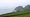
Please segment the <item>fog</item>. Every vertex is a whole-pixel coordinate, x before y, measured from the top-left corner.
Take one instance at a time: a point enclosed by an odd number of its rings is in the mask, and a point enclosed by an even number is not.
[[[0,14],[9,13],[7,12],[12,12],[17,6],[21,6],[25,7],[26,5],[30,4],[30,0],[0,0]],[[6,10],[5,11],[5,9],[6,9]]]

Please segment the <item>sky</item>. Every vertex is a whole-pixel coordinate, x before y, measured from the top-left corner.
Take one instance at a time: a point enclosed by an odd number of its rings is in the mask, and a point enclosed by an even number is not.
[[[24,7],[29,4],[30,4],[30,0],[0,0],[0,9],[8,9],[12,10],[16,7],[19,6],[23,6]],[[0,12],[2,13],[1,10]]]
[[[18,6],[24,6],[28,4],[30,4],[30,0],[0,0],[0,9],[10,9],[14,8]]]

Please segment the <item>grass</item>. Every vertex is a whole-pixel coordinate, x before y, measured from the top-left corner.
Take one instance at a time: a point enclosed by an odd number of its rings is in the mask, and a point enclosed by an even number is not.
[[[18,12],[11,14],[5,14],[2,16],[6,16],[7,15],[13,17],[30,17],[30,11],[26,12]]]
[[[30,17],[30,14],[22,14],[24,15],[13,16],[14,17]]]

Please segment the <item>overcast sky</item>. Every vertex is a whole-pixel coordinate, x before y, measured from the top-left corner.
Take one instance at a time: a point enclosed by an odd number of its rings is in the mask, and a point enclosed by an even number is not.
[[[9,9],[14,8],[21,5],[24,6],[28,4],[30,4],[30,0],[0,0],[0,9]]]
[[[18,6],[23,6],[23,7],[28,4],[30,4],[30,0],[0,0],[0,9],[13,9]]]

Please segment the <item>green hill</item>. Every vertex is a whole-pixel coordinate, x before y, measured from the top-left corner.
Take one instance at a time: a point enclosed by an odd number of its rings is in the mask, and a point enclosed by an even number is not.
[[[20,11],[22,12],[11,13],[4,14],[0,17],[10,16],[11,17],[30,17],[30,11],[25,12],[27,11],[23,12],[25,11]]]
[[[23,7],[20,6],[15,8],[16,12],[9,13],[1,15],[0,16],[1,17],[30,17],[30,5],[27,5],[27,6],[23,8]]]

